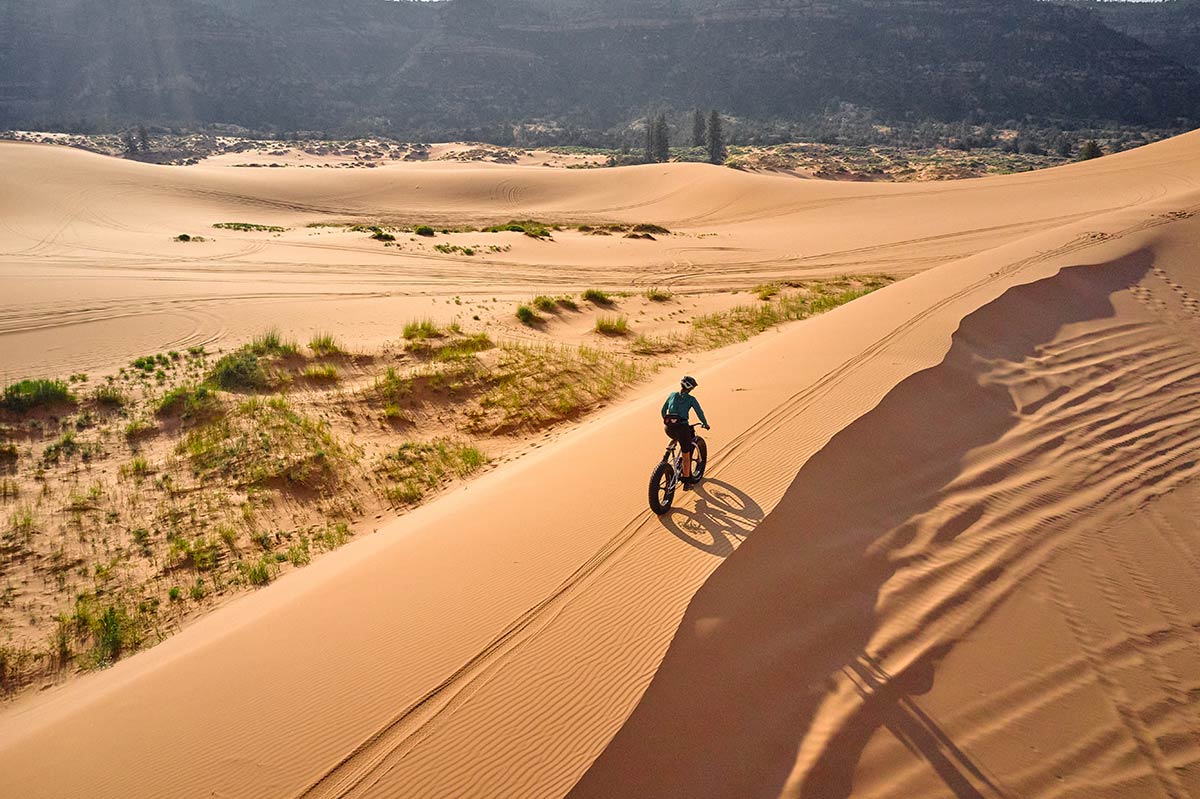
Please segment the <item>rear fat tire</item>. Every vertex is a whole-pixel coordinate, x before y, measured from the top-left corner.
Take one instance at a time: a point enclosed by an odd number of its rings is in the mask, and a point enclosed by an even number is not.
[[[673,500],[675,489],[665,490],[673,475],[671,464],[661,461],[652,472],[649,483],[649,505],[653,512],[660,515],[670,510]]]

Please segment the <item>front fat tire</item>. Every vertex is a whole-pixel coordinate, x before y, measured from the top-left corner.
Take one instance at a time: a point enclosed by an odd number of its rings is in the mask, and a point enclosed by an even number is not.
[[[660,462],[652,472],[649,483],[649,504],[652,511],[656,514],[660,515],[670,510],[672,503],[675,489],[664,490],[669,483],[673,473],[672,467],[668,463]]]
[[[697,436],[695,439],[695,453],[693,454],[692,469],[692,476],[688,482],[693,484],[697,483],[703,478],[707,463],[707,446],[704,439]]]

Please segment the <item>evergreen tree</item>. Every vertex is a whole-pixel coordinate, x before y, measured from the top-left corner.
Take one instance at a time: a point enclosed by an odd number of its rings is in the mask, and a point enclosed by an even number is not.
[[[138,154],[138,143],[133,131],[126,131],[122,134],[121,139],[126,157]]]
[[[139,125],[137,132],[137,140],[139,149],[143,152],[148,152],[150,149],[150,144],[149,135],[147,129],[144,125]]]
[[[665,114],[660,114],[656,119],[654,125],[654,160],[661,163],[667,162],[670,158],[669,129]]]
[[[1081,146],[1079,154],[1079,160],[1088,160],[1100,157],[1103,153],[1098,143],[1094,140],[1088,140]]]
[[[723,164],[726,157],[726,146],[719,113],[715,110],[710,112],[706,134],[706,141],[708,152],[708,160],[714,164]]]
[[[693,117],[693,126],[692,147],[704,147],[706,142],[706,125],[704,116],[701,110],[695,109]]]
[[[644,148],[644,161],[647,163],[652,163],[656,160],[655,155],[655,138],[657,119],[649,114],[646,115],[646,134]]]

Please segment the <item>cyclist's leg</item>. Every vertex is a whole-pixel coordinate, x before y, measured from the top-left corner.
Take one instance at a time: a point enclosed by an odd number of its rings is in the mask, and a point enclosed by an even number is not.
[[[691,470],[692,454],[695,446],[694,439],[694,432],[690,425],[680,430],[679,440],[682,452],[682,459],[683,479],[687,480],[691,479]]]

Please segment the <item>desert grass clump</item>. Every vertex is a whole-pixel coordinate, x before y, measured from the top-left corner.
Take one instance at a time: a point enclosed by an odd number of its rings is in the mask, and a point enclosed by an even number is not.
[[[673,298],[672,292],[655,287],[651,287],[645,293],[645,297],[652,302],[666,302]]]
[[[108,408],[115,409],[123,407],[129,400],[122,391],[115,385],[111,383],[107,383],[96,388],[93,394],[93,399],[96,404]]]
[[[332,364],[309,364],[301,375],[306,379],[314,382],[329,383],[336,382],[341,378],[337,367]]]
[[[387,405],[394,405],[412,394],[414,385],[412,378],[401,375],[394,367],[388,367],[386,371],[375,379],[373,389],[380,401]]]
[[[202,384],[188,384],[178,386],[166,392],[159,401],[156,410],[156,414],[163,417],[173,416],[185,419],[196,419],[208,416],[218,412],[219,402],[217,395],[209,386]]]
[[[484,332],[453,339],[436,349],[433,354],[436,359],[443,362],[462,361],[480,352],[495,348],[495,342]]]
[[[404,339],[408,341],[422,341],[431,338],[437,338],[442,337],[444,333],[433,320],[426,318],[425,319],[415,320],[409,322],[404,325],[403,334]]]
[[[326,357],[337,356],[346,354],[340,344],[331,333],[325,332],[318,332],[313,335],[308,344],[309,349],[318,357]]]
[[[284,340],[277,328],[271,328],[256,336],[249,344],[245,345],[244,349],[260,357],[293,357],[299,355],[299,347],[295,342]]]
[[[254,561],[240,561],[237,568],[251,586],[265,586],[270,582],[277,568],[273,559],[268,554]]]
[[[767,301],[779,294],[780,288],[777,284],[763,284],[755,287],[753,290],[760,300]]]
[[[6,386],[0,398],[0,408],[20,413],[39,408],[72,404],[76,401],[66,382],[59,380],[37,379],[28,379]]]
[[[259,357],[253,352],[243,348],[228,354],[218,360],[208,374],[206,382],[228,391],[248,391],[268,388],[272,383],[271,376]]]
[[[476,471],[487,463],[487,458],[480,450],[472,446],[444,438],[426,442],[407,442],[385,457],[378,468],[378,472],[391,484],[384,489],[385,497],[397,504],[413,504],[419,501],[426,493],[435,489],[453,477],[463,478]]]
[[[595,331],[603,335],[614,336],[621,336],[625,335],[629,332],[628,325],[628,319],[624,316],[600,316],[595,323]]]
[[[565,308],[571,311],[578,311],[579,309],[578,303],[569,295],[563,295],[555,298],[555,301],[558,306]]]
[[[533,307],[540,311],[547,313],[555,313],[559,310],[559,306],[555,299],[544,295],[539,295],[532,300]]]
[[[613,298],[607,293],[598,289],[591,288],[584,291],[582,295],[583,299],[596,305],[606,306],[610,306],[614,304]]]
[[[432,237],[436,235],[436,231],[432,226],[426,225],[420,225],[415,227],[413,231],[415,235],[426,237]]]
[[[516,316],[521,323],[527,326],[532,326],[541,321],[541,317],[534,309],[527,305],[519,305],[516,311]]]

